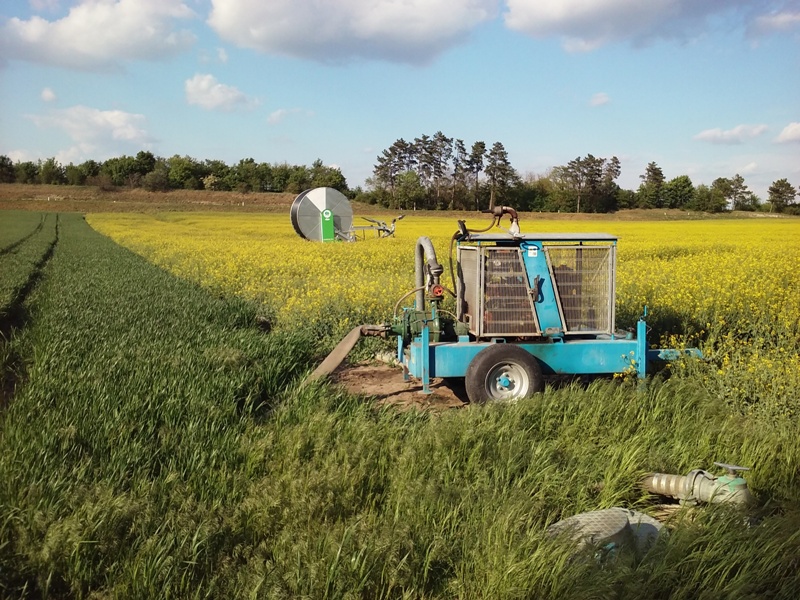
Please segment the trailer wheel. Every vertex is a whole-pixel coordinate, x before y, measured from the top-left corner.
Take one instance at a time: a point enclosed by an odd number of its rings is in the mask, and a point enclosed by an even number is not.
[[[471,403],[484,403],[488,401],[509,401],[521,399],[543,390],[544,384],[541,369],[536,359],[528,352],[518,346],[511,344],[499,343],[487,347],[477,354],[468,367],[465,378],[466,391]]]

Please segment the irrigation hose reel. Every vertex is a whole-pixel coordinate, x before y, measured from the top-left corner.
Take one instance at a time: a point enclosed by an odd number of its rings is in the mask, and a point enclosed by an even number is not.
[[[388,224],[384,221],[367,217],[360,217],[370,225],[353,225],[353,210],[347,197],[338,190],[328,187],[319,187],[304,191],[295,198],[290,209],[291,222],[296,233],[306,240],[322,242],[343,241],[352,242],[365,237],[368,232],[373,232],[380,238],[393,237],[397,221],[402,220],[405,215],[399,215]]]

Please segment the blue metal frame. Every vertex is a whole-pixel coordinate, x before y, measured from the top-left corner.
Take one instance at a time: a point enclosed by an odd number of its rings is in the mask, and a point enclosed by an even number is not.
[[[635,372],[640,379],[646,377],[646,368],[649,356],[646,343],[645,323],[642,319],[637,328],[641,337],[634,339],[619,338],[599,339],[573,339],[553,341],[515,343],[536,358],[544,374],[605,374]],[[500,339],[488,342],[472,342],[464,338],[456,342],[430,343],[425,329],[422,334],[411,342],[407,356],[399,356],[400,360],[405,362],[409,373],[422,381],[424,392],[428,392],[431,377],[464,377],[469,365],[479,352],[495,343],[507,343]],[[658,351],[654,351],[653,358],[658,358]]]
[[[534,304],[540,327],[542,332],[557,331],[559,335],[563,333],[563,328],[557,302],[555,291],[549,272],[547,261],[542,242],[538,241],[525,241],[520,244],[522,251],[524,265],[528,275],[529,285],[534,293]],[[531,280],[531,274],[538,274],[538,279]]]
[[[544,375],[562,374],[598,374],[635,373],[640,380],[646,378],[650,362],[675,360],[684,355],[703,357],[697,348],[680,351],[673,349],[648,349],[646,321],[642,317],[637,323],[637,334],[635,339],[614,337],[605,338],[550,340],[534,343],[528,342],[514,343],[524,349],[537,359]],[[487,342],[470,342],[468,336],[461,336],[457,342],[445,342],[431,343],[427,325],[421,334],[410,343],[407,356],[403,351],[402,340],[398,346],[398,360],[405,365],[404,374],[407,380],[408,374],[422,381],[424,393],[430,393],[430,380],[434,377],[464,377],[470,363],[483,349],[497,343],[512,343],[499,339]]]

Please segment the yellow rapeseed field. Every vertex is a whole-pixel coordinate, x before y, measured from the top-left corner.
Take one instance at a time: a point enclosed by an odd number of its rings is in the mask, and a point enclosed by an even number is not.
[[[648,222],[535,220],[534,216],[522,217],[522,232],[597,231],[618,235],[617,326],[631,327],[645,305],[669,344],[700,343],[710,360],[700,376],[744,409],[753,410],[768,404],[778,412],[794,413],[800,406],[796,390],[800,389],[800,325],[800,220],[766,218]],[[396,239],[366,239],[352,244],[307,242],[296,235],[287,215],[178,213],[154,215],[132,214],[94,214],[86,217],[92,227],[178,276],[193,280],[219,293],[236,295],[264,304],[277,315],[279,325],[323,320],[335,331],[345,331],[356,323],[388,321],[397,299],[413,287],[414,244],[421,234],[431,237],[441,261],[446,267],[449,241],[457,226],[454,217],[418,217],[411,214],[398,224]],[[467,224],[477,228],[486,225],[486,219],[478,216]]]

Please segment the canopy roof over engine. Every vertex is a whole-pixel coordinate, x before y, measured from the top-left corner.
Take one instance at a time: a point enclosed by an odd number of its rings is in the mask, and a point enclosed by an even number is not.
[[[506,233],[470,233],[468,237],[459,241],[464,242],[515,242],[530,241],[553,242],[617,242],[617,236],[604,233],[527,233],[514,235]]]

